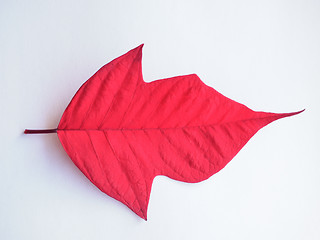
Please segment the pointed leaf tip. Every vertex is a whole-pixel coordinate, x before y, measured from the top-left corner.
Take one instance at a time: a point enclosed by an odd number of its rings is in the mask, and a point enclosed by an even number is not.
[[[282,113],[278,114],[279,118],[289,117],[292,116],[297,115],[305,111],[305,109],[302,110],[294,112],[286,113]]]
[[[299,111],[293,112],[292,112],[290,116],[296,115],[301,113],[305,111],[307,109],[304,109]]]
[[[305,111],[307,109],[302,109],[304,110],[301,110],[295,113],[298,114],[299,114]]]
[[[138,52],[137,53],[143,52],[142,51],[144,44],[144,43],[141,44],[135,48],[128,52],[132,52],[130,51],[134,52]]]
[[[135,60],[140,61],[141,61],[142,57],[142,51],[144,44],[140,44],[140,45],[133,49],[128,52],[124,55],[128,55],[131,54],[131,55]]]

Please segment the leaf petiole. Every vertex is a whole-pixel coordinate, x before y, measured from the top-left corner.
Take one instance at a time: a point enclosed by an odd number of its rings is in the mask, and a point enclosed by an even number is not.
[[[56,133],[57,131],[57,129],[51,129],[35,130],[25,129],[24,134],[43,134],[52,133]]]

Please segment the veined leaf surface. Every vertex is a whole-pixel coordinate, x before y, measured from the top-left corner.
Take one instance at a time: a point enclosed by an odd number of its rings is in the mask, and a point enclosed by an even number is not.
[[[105,65],[87,81],[81,87],[73,98],[63,115],[57,129],[58,136],[65,150],[76,165],[101,191],[125,204],[143,219],[147,219],[147,210],[152,183],[155,176],[164,175],[176,180],[187,182],[198,182],[206,179],[223,168],[259,129],[277,119],[293,115],[298,113],[277,114],[262,112],[256,112],[224,96],[202,82],[197,75],[193,74],[154,81],[149,83],[143,81],[141,67],[142,45]]]

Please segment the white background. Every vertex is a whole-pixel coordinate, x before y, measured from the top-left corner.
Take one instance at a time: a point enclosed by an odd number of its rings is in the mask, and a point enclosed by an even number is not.
[[[173,0],[151,1],[147,0],[133,1],[66,1],[8,1],[2,0],[0,4],[0,130],[1,134],[0,145],[0,239],[53,239],[226,239],[292,240],[301,239],[320,240],[320,161],[319,157],[320,77],[320,4],[319,0],[217,1],[182,1]],[[274,122],[260,131],[223,170],[206,181],[196,184],[188,184],[171,180],[165,177],[157,177],[152,188],[147,222],[139,218],[125,206],[102,193],[75,167],[61,146],[56,134],[42,135],[22,135],[24,128],[55,128],[65,108],[80,85],[104,64],[142,43],[146,43],[143,50],[143,74],[146,81],[196,72],[204,82],[229,97],[259,111],[286,112],[307,109],[303,114]]]

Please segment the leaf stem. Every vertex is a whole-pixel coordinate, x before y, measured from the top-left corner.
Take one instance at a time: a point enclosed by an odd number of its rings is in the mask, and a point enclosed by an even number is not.
[[[57,129],[49,129],[35,130],[25,129],[24,134],[41,134],[52,133],[56,133],[57,131]]]

